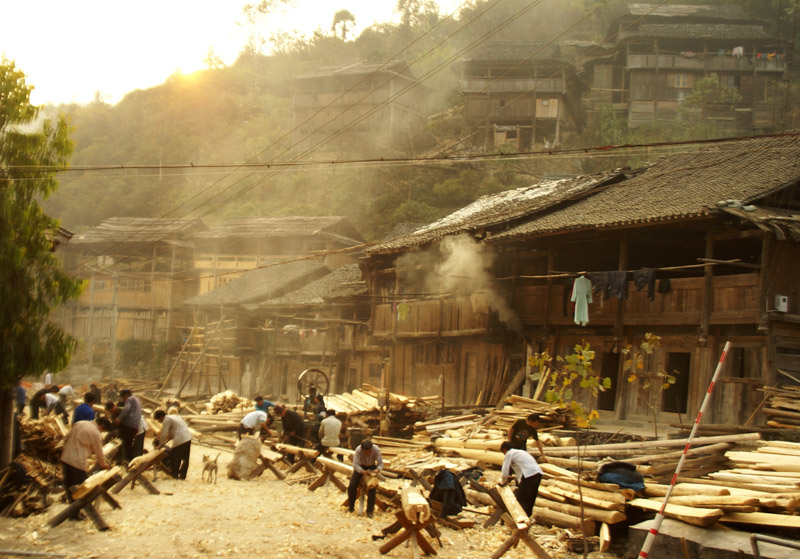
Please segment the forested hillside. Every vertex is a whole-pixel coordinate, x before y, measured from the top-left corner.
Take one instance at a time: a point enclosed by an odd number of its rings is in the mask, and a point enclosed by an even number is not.
[[[115,106],[99,100],[84,106],[71,105],[48,108],[69,115],[73,128],[73,168],[106,167],[63,174],[60,191],[46,202],[46,209],[68,228],[79,231],[112,216],[201,217],[210,223],[234,216],[305,215],[335,214],[349,216],[367,238],[378,238],[398,221],[428,222],[452,211],[484,194],[532,183],[546,176],[572,175],[604,167],[643,162],[647,154],[595,160],[573,157],[425,164],[330,164],[331,159],[359,159],[359,146],[344,144],[333,154],[305,153],[301,161],[324,161],[328,163],[262,167],[235,167],[239,163],[289,162],[298,155],[291,150],[293,79],[321,67],[362,62],[382,63],[396,58],[408,62],[410,71],[432,90],[427,129],[383,155],[387,158],[439,155],[442,147],[469,133],[460,117],[462,102],[453,65],[488,41],[599,41],[626,1],[616,0],[477,0],[466,4],[453,18],[442,16],[434,3],[421,0],[399,0],[400,22],[372,26],[356,37],[348,35],[347,23],[359,13],[339,12],[330,32],[317,31],[311,38],[281,34],[262,44],[255,33],[235,64],[226,67],[210,56],[207,70],[190,75],[172,75],[162,86],[131,92]],[[646,129],[631,133],[611,113],[569,140],[572,147],[714,135],[715,131],[702,123],[679,130]],[[793,0],[727,0],[743,6],[791,41]],[[279,0],[261,4],[263,17]],[[197,169],[168,167],[195,164]]]

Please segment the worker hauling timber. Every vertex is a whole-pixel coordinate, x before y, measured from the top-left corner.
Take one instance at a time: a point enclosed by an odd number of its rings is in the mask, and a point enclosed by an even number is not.
[[[542,470],[534,458],[527,451],[513,448],[510,442],[506,441],[501,444],[501,451],[505,454],[501,472],[502,477],[499,485],[506,485],[510,480],[510,474],[513,469],[518,486],[514,493],[519,503],[529,517],[531,516],[542,478]]]
[[[120,439],[122,440],[123,460],[129,462],[139,455],[136,451],[136,445],[134,443],[134,439],[140,431],[142,416],[142,406],[138,399],[132,395],[131,389],[124,389],[120,392],[120,396],[123,402],[123,407],[115,421],[115,425],[118,426]]]
[[[295,412],[282,405],[277,405],[274,411],[276,417],[280,417],[283,431],[283,442],[287,444],[302,447],[306,447],[306,428],[303,419]],[[294,455],[292,453],[286,457],[292,464],[294,461]]]
[[[541,441],[539,441],[537,429],[540,427],[540,415],[536,413],[532,413],[525,418],[517,420],[508,430],[508,441],[512,448],[527,451],[527,438],[533,438],[538,448],[541,462],[547,462]]]
[[[372,517],[376,498],[377,475],[383,468],[383,462],[381,452],[378,446],[373,444],[371,440],[368,439],[363,441],[356,449],[353,456],[353,471],[348,488],[348,508],[349,512],[354,512],[354,508],[359,486],[363,477],[367,478],[366,482],[367,488],[367,507],[366,512],[368,517]]]
[[[259,428],[259,437],[262,439],[269,435],[269,431],[267,427],[268,423],[267,412],[256,410],[248,413],[241,420],[237,430],[238,439],[241,440],[244,434],[250,435],[254,435],[257,427]]]

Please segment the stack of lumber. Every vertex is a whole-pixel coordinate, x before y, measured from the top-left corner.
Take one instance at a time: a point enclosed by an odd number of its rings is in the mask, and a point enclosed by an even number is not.
[[[57,463],[60,458],[62,442],[69,430],[59,415],[48,415],[36,420],[20,417],[19,423],[21,440],[24,441],[23,451],[29,456],[43,461]]]
[[[43,512],[53,501],[50,492],[50,487],[58,487],[61,482],[61,469],[57,465],[38,460],[21,453],[12,464],[0,472],[0,517],[23,517]]]
[[[229,389],[225,391],[212,396],[208,403],[205,404],[205,410],[209,415],[213,415],[230,412],[238,408],[245,409],[243,408],[254,409],[254,404],[245,398],[242,398]]]
[[[764,389],[767,395],[766,400],[766,404],[762,410],[763,414],[769,418],[766,424],[770,427],[800,429],[800,386],[790,386],[785,385],[776,387],[765,387]]]

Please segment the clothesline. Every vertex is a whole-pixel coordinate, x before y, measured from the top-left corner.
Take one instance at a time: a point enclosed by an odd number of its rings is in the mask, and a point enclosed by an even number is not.
[[[702,268],[708,265],[727,265],[741,263],[740,259],[732,259],[734,260],[720,261],[715,260],[700,264],[686,265],[666,267],[646,268],[641,268],[641,270],[664,271],[668,271],[685,269]],[[576,277],[581,274],[578,272],[570,272],[556,271],[552,274],[531,276],[515,276],[500,278],[497,280],[526,279],[546,279],[561,278]],[[585,272],[590,275],[593,272]]]

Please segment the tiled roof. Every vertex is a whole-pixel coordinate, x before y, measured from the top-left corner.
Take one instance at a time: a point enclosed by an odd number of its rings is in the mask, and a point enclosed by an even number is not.
[[[734,141],[662,158],[632,178],[596,191],[591,195],[560,209],[541,214],[491,238],[495,240],[504,240],[516,237],[577,230],[590,230],[706,216],[717,212],[717,201],[731,199],[740,200],[745,204],[759,199],[800,179],[800,134],[777,137]]]
[[[200,231],[206,228],[203,221],[196,219],[142,218],[120,217],[115,217],[103,221],[97,226],[72,238],[70,245],[85,245],[103,243],[154,243],[167,240],[184,238],[190,234]]]
[[[313,281],[298,289],[255,305],[248,305],[244,307],[251,310],[273,307],[282,307],[316,305],[324,304],[327,299],[344,297],[366,293],[366,285],[361,280],[361,271],[358,264],[349,264],[335,270],[320,278]]]
[[[482,197],[471,204],[433,223],[418,229],[412,233],[383,242],[366,250],[368,254],[387,251],[400,250],[428,243],[449,235],[478,230],[490,226],[508,222],[575,197],[585,195],[586,192],[621,176],[622,172],[617,170],[572,178],[542,182],[532,186],[520,188]]]
[[[638,34],[644,37],[655,38],[700,39],[743,40],[768,40],[772,37],[765,32],[762,25],[712,24],[676,24],[651,24],[641,25],[638,29]]]
[[[364,240],[345,216],[285,216],[278,217],[239,218],[230,220],[196,234],[192,238],[201,239],[232,238],[253,238],[303,236],[318,236],[337,233],[349,238],[352,245]]]
[[[210,292],[190,298],[184,301],[185,305],[199,306],[232,305],[257,302],[282,295],[291,289],[296,289],[328,273],[329,269],[321,264],[319,260],[298,260],[250,270],[240,277]]]
[[[633,3],[627,5],[627,11],[629,15],[639,17],[649,15],[648,17],[667,17],[684,18],[691,17],[696,18],[737,20],[744,21],[750,19],[744,11],[741,6],[713,4],[705,5],[667,4],[658,7],[651,13],[653,9],[653,4],[641,3]]]
[[[408,70],[408,64],[401,60],[395,60],[387,63],[357,63],[345,65],[321,67],[311,74],[304,74],[297,77],[298,80],[315,79],[326,76],[354,75],[363,74],[386,74],[405,75],[405,77],[413,77]]]
[[[386,233],[382,239],[382,241],[388,241],[412,233],[429,224],[425,223],[398,223],[393,229]]]
[[[469,61],[508,60],[521,60],[530,57],[537,59],[549,59],[556,58],[559,48],[558,44],[539,43],[527,42],[490,42],[471,56],[464,60]]]

